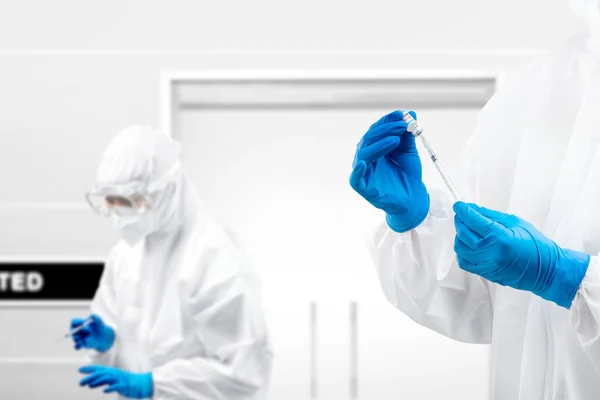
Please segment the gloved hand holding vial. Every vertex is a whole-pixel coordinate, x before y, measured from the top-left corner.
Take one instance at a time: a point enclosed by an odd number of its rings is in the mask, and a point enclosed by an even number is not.
[[[429,194],[422,180],[422,166],[416,145],[416,137],[420,137],[431,158],[455,200],[460,200],[456,190],[442,167],[430,144],[426,141],[422,130],[417,123],[417,117],[414,112],[394,111],[373,124],[358,144],[353,164],[353,171],[350,178],[350,184],[358,193],[374,206],[386,212],[386,220],[389,227],[399,233],[411,230],[420,225],[429,212],[430,204]]]

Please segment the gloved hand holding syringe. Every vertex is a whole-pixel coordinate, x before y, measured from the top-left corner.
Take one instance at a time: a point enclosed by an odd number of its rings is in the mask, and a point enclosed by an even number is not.
[[[448,175],[441,165],[433,149],[429,143],[426,139],[423,134],[423,129],[419,126],[417,122],[408,111],[403,111],[404,121],[408,124],[407,131],[411,133],[412,135],[421,139],[422,143],[429,154],[431,159],[433,162],[444,182],[448,188],[452,195],[455,201],[461,201],[461,198],[458,193],[455,187],[450,179]]]

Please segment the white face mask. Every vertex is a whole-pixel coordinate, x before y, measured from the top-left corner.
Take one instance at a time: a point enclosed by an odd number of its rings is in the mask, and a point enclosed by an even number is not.
[[[128,245],[132,247],[147,236],[152,230],[152,225],[151,220],[147,214],[145,215],[126,217],[119,217],[113,216],[114,225],[120,236]]]

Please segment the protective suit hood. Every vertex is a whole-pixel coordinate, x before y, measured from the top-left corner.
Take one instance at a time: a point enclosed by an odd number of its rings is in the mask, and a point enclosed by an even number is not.
[[[589,46],[597,51],[600,51],[600,0],[569,0],[569,4],[575,15],[585,22],[588,31],[590,36],[589,39]]]
[[[173,140],[161,132],[149,126],[133,125],[121,131],[109,144],[102,157],[97,176],[98,184],[107,186],[114,185],[142,184],[148,191],[148,198],[150,202],[150,210],[145,215],[131,218],[115,218],[115,225],[124,240],[132,245],[151,234],[172,232],[180,226],[185,215],[189,217],[198,210],[197,197],[189,185],[180,164],[181,144]]]
[[[600,6],[600,0],[569,0],[569,5],[575,14],[580,18],[588,19],[593,22],[593,18],[599,14]]]

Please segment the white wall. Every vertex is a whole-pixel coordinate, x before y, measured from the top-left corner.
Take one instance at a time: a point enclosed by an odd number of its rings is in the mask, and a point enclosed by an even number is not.
[[[159,123],[160,77],[162,70],[301,70],[305,69],[352,70],[458,70],[471,69],[504,70],[521,63],[537,52],[551,47],[578,27],[563,1],[525,0],[465,0],[450,2],[440,0],[347,2],[314,0],[294,3],[271,0],[261,2],[110,0],[100,2],[25,0],[0,3],[0,182],[0,257],[63,256],[102,257],[115,239],[110,225],[92,215],[83,202],[82,193],[92,180],[102,148],[117,130],[130,123]],[[0,310],[0,320],[7,322],[0,340],[0,376],[7,371],[28,370],[32,360],[20,359],[16,369],[14,357],[42,357],[48,362],[59,357],[77,357],[67,345],[52,349],[52,341],[68,324],[70,313],[63,310]],[[84,396],[72,388],[76,374],[67,366],[54,382],[54,388],[65,387],[64,397]],[[30,334],[38,331],[40,318],[52,324],[45,330],[48,349],[27,347],[34,340]],[[29,399],[45,398],[46,392],[29,391]],[[0,382],[0,397],[4,398],[6,387]],[[8,399],[18,395],[9,391]]]
[[[372,0],[368,1],[320,0],[289,1],[267,0],[250,1],[152,0],[106,0],[99,2],[75,0],[21,0],[17,2],[4,1],[0,7],[0,49],[91,49],[219,51],[229,50],[294,51],[317,50],[321,51],[394,50],[409,48],[459,48],[497,49],[502,48],[545,48],[552,46],[575,28],[577,23],[568,10],[565,0],[453,0]]]

